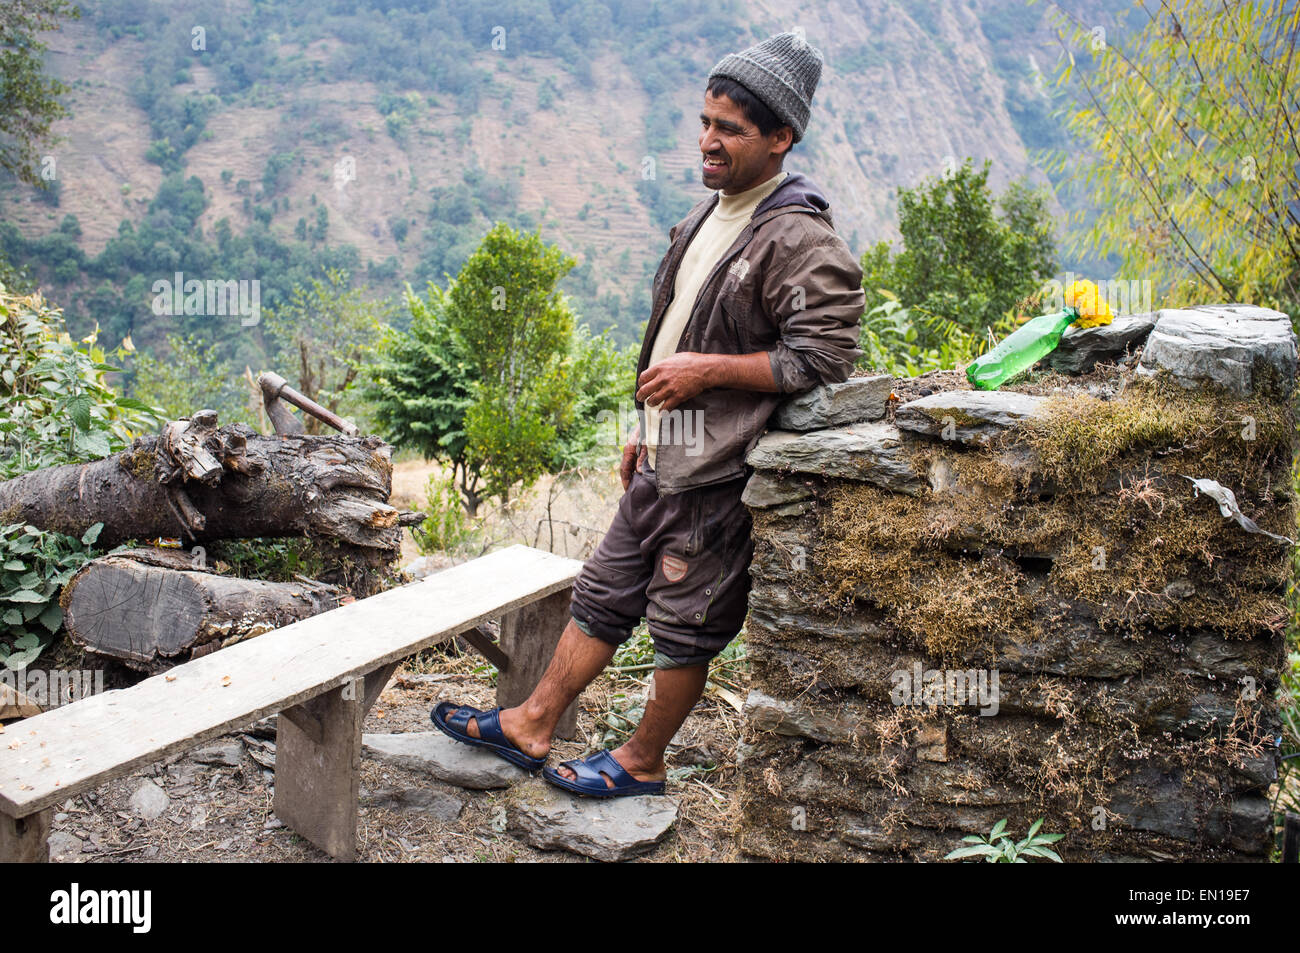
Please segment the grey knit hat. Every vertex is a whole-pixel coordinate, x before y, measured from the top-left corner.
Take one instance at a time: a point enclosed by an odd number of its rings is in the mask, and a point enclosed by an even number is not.
[[[822,54],[797,33],[785,31],[739,53],[727,54],[712,70],[708,77],[722,76],[738,82],[769,107],[782,122],[791,126],[795,143],[802,138],[809,118],[812,97],[819,81],[823,64]]]

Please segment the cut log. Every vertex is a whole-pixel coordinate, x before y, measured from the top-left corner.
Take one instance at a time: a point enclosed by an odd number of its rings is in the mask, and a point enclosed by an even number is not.
[[[179,537],[193,543],[232,538],[309,536],[329,538],[357,550],[366,564],[377,567],[396,559],[400,552],[401,527],[419,522],[421,514],[396,510],[387,503],[391,490],[391,447],[376,436],[286,434],[265,436],[240,423],[217,428],[215,412],[205,411],[164,426],[161,435],[138,437],[127,450],[101,460],[34,471],[0,484],[0,524],[21,522],[79,537],[93,523],[104,523],[98,544],[110,548],[132,538]]]
[[[337,607],[344,595],[340,589],[312,581],[279,583],[224,576],[190,566],[188,554],[158,550],[130,550],[90,561],[69,580],[60,598],[70,639],[92,652],[112,657],[139,671],[156,671]]]

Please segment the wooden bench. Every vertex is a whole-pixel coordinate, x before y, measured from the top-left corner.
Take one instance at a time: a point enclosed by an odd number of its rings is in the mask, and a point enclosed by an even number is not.
[[[10,724],[0,736],[0,862],[38,862],[48,860],[47,840],[54,806],[77,794],[278,712],[274,812],[284,823],[338,860],[355,860],[363,719],[403,658],[460,634],[499,664],[497,703],[506,707],[521,702],[536,684],[568,619],[569,594],[581,562],[516,545],[400,587],[293,624],[186,663],[123,690],[107,692]],[[501,619],[499,643],[492,643],[475,627],[494,617]],[[561,722],[559,734],[571,736],[576,728],[576,702]]]

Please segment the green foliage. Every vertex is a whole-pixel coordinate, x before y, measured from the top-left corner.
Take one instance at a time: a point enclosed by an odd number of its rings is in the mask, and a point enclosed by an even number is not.
[[[313,247],[308,242],[281,241],[263,223],[251,222],[245,234],[235,234],[226,218],[216,222],[211,239],[204,236],[197,222],[208,204],[204,186],[197,177],[176,175],[165,177],[142,222],[124,221],[99,255],[89,259],[78,247],[72,230],[64,227],[44,237],[25,239],[13,224],[0,221],[0,254],[29,269],[45,288],[61,288],[54,271],[63,263],[71,262],[84,289],[63,287],[61,292],[70,317],[81,323],[73,332],[84,336],[96,322],[109,342],[130,336],[142,350],[162,344],[169,333],[187,334],[216,349],[221,358],[255,366],[269,364],[259,328],[239,329],[238,318],[152,314],[151,281],[181,272],[188,278],[259,279],[263,314],[287,304],[297,286],[305,286],[332,267],[355,274],[361,267],[358,251],[351,245]]]
[[[405,139],[409,126],[418,118],[423,107],[422,97],[417,92],[410,92],[402,96],[390,94],[382,94],[377,105],[378,111],[385,116],[386,130],[391,137],[400,141]]]
[[[625,742],[635,731],[644,714],[645,698],[642,693],[632,694],[621,691],[611,693],[608,709],[597,717],[597,727],[603,729],[600,736],[599,747],[607,749],[617,748]]]
[[[142,402],[160,408],[167,420],[185,417],[199,409],[209,408],[217,411],[221,424],[241,422],[256,426],[259,418],[249,407],[249,390],[235,363],[217,358],[214,348],[194,335],[174,334],[167,336],[165,348],[154,355],[136,353],[132,366],[134,373],[133,394]]]
[[[1018,301],[1036,290],[1054,271],[1054,244],[1045,194],[1014,183],[996,204],[987,183],[991,162],[976,170],[969,159],[949,175],[927,180],[914,189],[899,189],[899,227],[904,247],[896,254],[882,241],[862,256],[863,281],[868,312],[888,299],[881,289],[894,291],[904,309],[918,308],[978,334],[1002,320]],[[937,346],[940,339],[932,327],[917,327],[921,347]]]
[[[614,342],[610,328],[596,335],[584,323],[576,329],[571,342],[570,355],[574,405],[568,424],[560,427],[547,463],[552,470],[599,465],[621,454],[622,446],[601,443],[599,438],[611,432],[606,420],[629,402],[634,386],[637,351],[631,348],[621,348]]]
[[[51,122],[69,114],[57,98],[69,88],[57,80],[44,75],[44,53],[48,45],[40,39],[41,34],[59,28],[63,17],[80,18],[79,9],[67,0],[6,0],[0,7],[0,130],[0,168],[18,177],[22,181],[40,188],[47,187],[38,170],[38,147],[49,139]]]
[[[1086,51],[1077,65],[1072,51],[1056,77],[1058,87],[1077,79],[1080,102],[1065,112],[1076,147],[1056,154],[1053,170],[1068,173],[1090,189],[1098,214],[1082,243],[1089,249],[1122,258],[1122,273],[1153,281],[1156,299],[1170,306],[1210,300],[1255,303],[1300,313],[1300,188],[1295,171],[1300,164],[1300,142],[1293,131],[1300,120],[1300,58],[1296,54],[1300,7],[1280,0],[1243,4],[1191,0],[1155,16],[1119,44],[1094,45],[1087,25],[1070,26],[1070,48]]]
[[[103,527],[102,522],[91,525],[79,539],[54,532],[44,532],[33,526],[19,523],[0,527],[0,641],[0,658],[8,668],[17,670],[27,667],[53,639],[64,619],[57,599],[62,587],[79,568],[98,554],[92,548]]]
[[[950,369],[963,366],[986,351],[991,345],[990,338],[1010,333],[1015,327],[1015,318],[1009,315],[997,320],[986,335],[968,331],[960,324],[926,312],[920,307],[904,308],[890,291],[882,289],[880,293],[883,300],[863,315],[859,345],[863,353],[858,362],[858,368],[904,377],[914,376],[938,369]]]
[[[632,637],[619,646],[611,660],[610,666],[621,669],[649,666],[653,664],[655,649],[646,622],[642,621],[633,631]]]
[[[1065,834],[1037,834],[1043,823],[1041,818],[1032,824],[1025,838],[1016,843],[1005,831],[1007,819],[999,820],[987,836],[963,836],[962,841],[970,846],[956,849],[945,856],[944,860],[953,860],[983,858],[990,863],[1027,863],[1025,857],[1041,858],[1061,863],[1061,858],[1050,846],[1063,838]]]
[[[557,248],[543,243],[539,233],[520,234],[507,225],[499,224],[490,230],[447,293],[446,319],[478,377],[471,387],[473,402],[466,412],[465,425],[469,460],[482,471],[487,494],[505,499],[517,482],[527,487],[544,472],[557,434],[571,423],[576,395],[570,350],[574,329],[574,314],[555,286],[575,263]]]
[[[376,341],[392,310],[388,303],[367,300],[361,288],[349,288],[348,274],[340,269],[327,269],[325,282],[313,277],[307,287],[296,286],[288,303],[269,312],[263,321],[274,363],[301,393],[332,411],[342,414],[362,409],[353,392],[357,378],[374,353]],[[304,414],[304,424],[308,433],[320,433],[325,425],[313,417]]]
[[[329,568],[324,557],[312,540],[304,538],[255,538],[215,541],[209,544],[209,556],[215,565],[219,561],[226,565],[217,567],[237,577],[271,581],[290,582],[302,577],[317,579]]]
[[[271,154],[267,159],[262,176],[262,189],[261,198],[266,199],[279,195],[287,186],[290,177],[289,173],[293,165],[302,162],[299,153],[296,149],[290,152],[279,152]]]
[[[97,331],[75,344],[63,329],[61,312],[48,306],[40,295],[15,296],[0,286],[0,403],[6,410],[0,422],[0,480],[32,469],[95,460],[125,447],[134,436],[158,425],[162,412],[137,400],[117,395],[104,380],[106,374],[121,370],[105,362],[107,355],[94,343]],[[119,347],[114,355],[121,358],[128,350]]]
[[[471,387],[478,373],[446,319],[447,293],[430,282],[426,298],[420,298],[406,285],[406,305],[411,317],[409,332],[403,332],[385,326],[374,363],[367,370],[362,394],[371,405],[374,420],[386,438],[397,448],[417,450],[423,458],[446,462],[460,470],[465,462],[464,416],[472,401]]]
[[[456,551],[475,538],[475,530],[464,506],[453,475],[440,476],[436,474],[430,477],[426,489],[426,519],[413,530],[413,537],[420,552],[426,554],[437,552],[451,553]]]
[[[665,178],[645,179],[638,177],[636,181],[636,188],[643,202],[649,208],[651,219],[657,226],[666,232],[689,212],[694,204],[693,197]]]
[[[477,437],[492,446],[520,445],[520,455],[535,454],[534,459],[500,458],[505,468],[555,470],[594,463],[611,449],[598,445],[604,413],[614,411],[631,390],[636,355],[629,349],[619,349],[608,333],[594,334],[584,324],[571,332],[567,341],[551,341],[556,350],[548,364],[563,367],[561,394],[529,395],[528,400],[566,400],[571,409],[554,417],[555,428],[538,436],[536,421],[516,405],[516,416],[507,420],[531,419],[517,435],[487,419],[502,407],[501,394],[482,385],[485,362],[470,356],[485,346],[485,336],[473,334],[467,342],[448,319],[456,282],[446,291],[431,282],[423,299],[406,289],[406,304],[411,320],[407,332],[385,327],[373,364],[367,370],[362,391],[380,433],[398,448],[409,449],[450,466],[459,483],[469,512],[474,512],[482,496],[495,490],[479,491],[487,450],[470,446],[470,419],[475,421]],[[507,343],[497,341],[497,360],[506,365],[517,356]],[[549,366],[534,355],[533,366]],[[529,382],[513,377],[517,388]]]

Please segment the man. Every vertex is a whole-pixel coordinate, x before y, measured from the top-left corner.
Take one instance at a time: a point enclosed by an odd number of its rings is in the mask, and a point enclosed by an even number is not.
[[[607,797],[664,792],[666,747],[702,694],[710,661],[734,638],[744,623],[750,586],[751,520],[740,498],[750,472],[744,461],[780,401],[818,385],[845,380],[853,366],[864,303],[861,268],[833,227],[828,202],[805,176],[782,170],[785,154],[803,137],[822,64],[821,54],[793,33],[781,33],[739,54],[727,55],[711,72],[701,115],[702,182],[715,191],[670,231],[670,246],[654,279],[652,312],[637,367],[638,427],[625,448],[620,473],[625,490],[612,525],[574,584],[569,621],[542,680],[522,706],[488,712],[444,702],[432,714],[435,725],[456,739],[485,747],[529,771],[543,767],[559,718],[645,616],[655,647],[655,677],[641,723],[625,745],[545,770],[546,780],[578,794]]]

